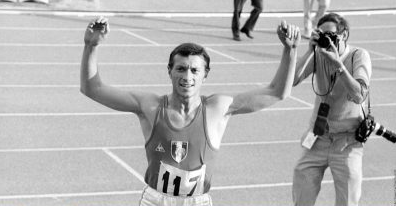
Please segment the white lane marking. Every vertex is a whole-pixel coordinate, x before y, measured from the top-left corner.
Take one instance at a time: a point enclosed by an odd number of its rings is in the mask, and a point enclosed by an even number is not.
[[[31,112],[33,113],[0,113],[0,117],[28,117],[47,116],[114,116],[125,115],[129,115],[132,113],[122,112],[68,112],[44,113],[37,113]]]
[[[18,84],[13,85],[11,84],[7,85],[3,84],[2,86],[0,83],[0,88],[4,87],[5,88],[13,88],[11,87],[20,88],[78,88],[81,86],[76,84],[72,85],[28,85]],[[251,83],[205,83],[204,87],[205,86],[259,86],[267,83],[263,83],[253,82]],[[173,85],[169,84],[124,84],[120,85],[116,84],[111,85],[117,87],[129,88],[134,87],[169,87]]]
[[[73,84],[20,84],[0,84],[0,88],[79,88],[80,86],[81,85]],[[228,83],[206,83],[202,86],[228,86],[226,87],[233,86],[257,86],[266,85],[270,83],[268,82],[232,82]],[[112,86],[122,88],[147,87],[169,87],[173,85],[169,84],[112,84]],[[386,77],[384,78],[372,78],[370,82],[396,81],[396,77]],[[309,103],[297,98],[293,96],[290,96],[290,98],[300,102],[308,106],[312,106],[313,105]],[[304,84],[311,84],[311,82],[309,81],[305,81],[301,83]]]
[[[144,184],[146,184],[144,180],[144,177],[129,165],[123,160],[115,154],[108,149],[106,148],[102,150],[102,151],[109,156],[117,163],[122,167],[125,169],[139,180]]]
[[[204,32],[213,31],[229,32],[229,29],[223,28],[138,28],[132,29],[134,28],[128,28],[128,31],[134,32],[137,31],[145,32],[158,31],[178,31],[176,32],[185,31],[200,31]],[[61,32],[68,31],[85,31],[85,28],[78,27],[78,28],[65,28],[43,27],[18,27],[4,26],[0,26],[0,30],[19,30],[42,31],[63,31]],[[396,28],[396,25],[374,25],[372,26],[358,26],[351,28],[354,30],[363,30],[376,29],[374,30],[381,29],[392,29]],[[269,28],[262,27],[264,28],[255,28],[255,31],[272,31],[275,29],[267,27]],[[120,27],[116,28],[112,27],[111,32],[123,32],[121,31],[127,28]]]
[[[143,192],[140,190],[136,191],[115,191],[99,192],[95,192],[75,193],[56,193],[50,194],[52,193],[46,194],[41,194],[21,195],[8,195],[0,196],[0,200],[24,199],[33,199],[54,198],[60,198],[81,197],[89,197],[102,196],[123,195],[140,194]]]
[[[60,152],[79,151],[89,151],[108,150],[125,150],[132,149],[130,150],[137,149],[144,149],[144,145],[138,145],[134,146],[118,146],[98,147],[65,147],[61,148],[57,147],[49,148],[29,148],[9,149],[0,149],[0,152],[4,153],[11,152],[17,152],[15,153],[22,152]]]
[[[262,188],[270,188],[279,187],[292,186],[292,182],[288,182],[286,183],[258,184],[241,185],[229,186],[222,186],[212,187],[211,190],[228,190],[243,189]],[[391,180],[395,178],[394,176],[382,176],[378,177],[373,177],[363,178],[363,181],[367,182],[368,181],[376,181]],[[335,182],[332,180],[324,180],[320,183],[325,184],[331,184]]]
[[[8,112],[10,113],[0,113],[0,117],[36,117],[41,116],[45,117],[50,116],[116,116],[127,115],[131,115],[131,113],[125,112],[68,112],[63,112],[49,113],[45,112],[35,113],[34,112],[28,113],[14,113]],[[264,112],[283,111],[287,111],[308,110],[312,110],[312,107],[283,107],[279,108],[266,108],[260,111]],[[382,104],[373,104],[370,106],[375,107],[392,107],[396,106],[396,103],[384,103]]]
[[[13,153],[36,152],[64,152],[83,151],[116,150],[137,150],[144,149],[144,145],[135,145],[133,146],[118,146],[96,147],[73,147],[55,148],[57,147],[51,148],[26,148],[4,149],[0,149],[0,153]],[[300,143],[300,140],[281,140],[277,141],[262,141],[240,142],[225,142],[221,144],[222,148],[227,146],[231,147],[236,146],[257,146],[266,145],[287,144],[291,144]],[[377,139],[382,139],[382,137],[378,136],[372,136],[371,135],[370,140]]]
[[[62,198],[69,197],[67,198],[78,197],[89,197],[102,196],[125,195],[131,195],[140,194],[143,192],[140,190],[130,191],[119,191],[97,192],[73,193],[64,193],[42,194],[18,195],[6,195],[0,196],[0,200],[4,200],[27,199],[33,199],[54,198]],[[214,186],[210,189],[213,191],[229,190],[248,189],[270,188],[281,187],[288,187],[292,186],[292,182],[287,182],[285,183],[279,183],[257,184],[241,185],[219,186]],[[393,176],[379,176],[377,177],[369,177],[363,178],[363,182],[392,180],[396,178]],[[331,184],[335,181],[331,180],[323,180],[321,184]]]
[[[174,47],[178,44],[160,44],[154,41],[129,31],[125,29],[121,29],[123,32],[140,39],[149,43],[150,44],[115,44],[105,43],[100,46],[102,47]],[[85,45],[83,44],[71,43],[67,44],[51,43],[20,43],[16,42],[14,43],[0,42],[0,46],[7,47],[82,47]],[[233,44],[235,43],[220,44],[212,43],[202,44],[202,46],[209,47],[232,47],[239,46],[237,47],[248,46],[280,46],[281,43],[276,42],[274,43],[245,43]],[[351,44],[383,44],[396,43],[396,39],[383,39],[381,40],[357,40],[348,42]],[[309,44],[305,41],[300,43],[300,45],[305,45]]]
[[[82,63],[74,62],[0,62],[0,65],[79,65]],[[106,65],[127,66],[131,66],[135,65],[142,66],[147,65],[145,66],[160,65],[167,65],[167,62],[99,62],[98,65]],[[243,61],[239,62],[211,62],[212,65],[230,65],[259,64],[272,64],[279,63],[279,61],[252,61],[250,62]],[[380,60],[390,60],[388,59],[380,58],[382,59]]]
[[[289,98],[299,102],[309,107],[313,108],[314,105],[310,103],[298,98],[291,95],[290,94]]]
[[[136,34],[129,32],[129,34],[149,42],[151,44],[107,44],[105,43],[100,46],[103,47],[138,47],[136,48],[143,47],[175,47],[179,45],[177,44],[159,44],[153,41]],[[17,47],[82,47],[85,45],[81,44],[77,44],[73,43],[68,44],[46,43],[0,43],[0,46]],[[242,44],[244,43],[238,44],[220,44],[211,43],[207,44],[201,44],[202,46],[209,47],[224,47],[245,46],[279,46],[282,44],[280,43],[252,43]],[[304,42],[303,42],[299,44],[301,45],[305,45],[308,43]]]
[[[82,63],[78,62],[0,62],[0,65],[79,65]],[[145,65],[167,65],[167,62],[99,62],[98,65],[108,65],[129,66],[136,65],[140,66]],[[279,61],[242,61],[240,62],[211,62],[212,65],[235,65],[254,64],[279,64]],[[381,56],[383,57],[377,57],[370,59],[373,61],[392,61],[396,60],[396,57],[385,57]],[[248,69],[250,68],[246,68],[244,69]]]
[[[241,62],[240,60],[224,53],[216,50],[209,47],[205,47],[207,51],[211,51],[212,52],[220,55],[236,62]]]
[[[380,52],[379,52],[369,49],[366,48],[366,50],[370,53],[372,53],[378,55],[382,57],[391,59],[395,59],[396,57],[390,55]]]
[[[193,18],[200,17],[221,17],[219,18],[228,17],[232,17],[233,13],[231,12],[169,12],[127,12],[99,11],[95,12],[77,11],[67,11],[33,10],[13,10],[0,10],[0,14],[21,15],[21,14],[32,15],[38,15],[61,16],[75,16],[82,17],[91,16],[95,17],[100,16],[112,17],[119,16],[123,17],[127,16],[150,17],[189,17]],[[362,15],[364,16],[377,15],[396,14],[396,9],[392,8],[388,9],[373,9],[369,9],[355,10],[341,10],[333,11],[341,15],[346,16],[351,16]],[[260,14],[260,17],[302,17],[304,13],[300,12],[264,12]],[[251,14],[247,12],[244,12],[240,14],[243,17],[247,17]]]
[[[155,46],[160,46],[160,44],[154,41],[142,36],[135,33],[131,32],[126,29],[124,29],[120,30],[127,34],[133,36],[149,43]]]

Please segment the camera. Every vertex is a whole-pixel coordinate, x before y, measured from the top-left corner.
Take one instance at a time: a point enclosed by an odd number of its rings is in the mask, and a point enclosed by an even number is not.
[[[330,40],[335,44],[336,46],[337,42],[337,34],[334,32],[324,32],[318,31],[319,37],[319,39],[317,41],[318,46],[322,48],[329,48],[330,46]],[[329,39],[327,37],[331,38]]]
[[[97,22],[95,22],[92,27],[93,29],[97,30],[101,30],[107,25],[105,23]]]
[[[358,141],[363,143],[367,141],[368,138],[373,131],[376,135],[381,136],[390,141],[393,143],[396,143],[396,133],[392,131],[388,130],[383,126],[377,122],[374,121],[374,117],[369,114],[368,114],[366,118],[360,123],[359,127],[355,132],[355,139]]]
[[[320,136],[325,134],[325,133],[329,128],[327,120],[328,112],[329,114],[330,107],[329,105],[325,103],[321,103],[318,110],[318,113],[313,130],[313,133],[316,135]]]

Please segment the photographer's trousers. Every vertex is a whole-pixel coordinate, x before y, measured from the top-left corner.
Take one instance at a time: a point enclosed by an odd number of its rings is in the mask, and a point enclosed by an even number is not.
[[[354,133],[339,133],[337,134],[326,134],[318,138],[310,150],[303,147],[302,155],[297,164],[294,170],[293,183],[293,201],[295,206],[314,206],[315,202],[321,187],[321,182],[326,168],[330,168],[334,181],[336,199],[335,206],[357,206],[361,195],[362,169],[363,144],[355,140]]]

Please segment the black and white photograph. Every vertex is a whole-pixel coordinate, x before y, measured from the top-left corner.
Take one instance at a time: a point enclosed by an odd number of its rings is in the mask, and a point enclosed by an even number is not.
[[[396,0],[361,1],[307,0],[65,0],[0,0],[0,206],[288,206],[391,206],[396,204]]]

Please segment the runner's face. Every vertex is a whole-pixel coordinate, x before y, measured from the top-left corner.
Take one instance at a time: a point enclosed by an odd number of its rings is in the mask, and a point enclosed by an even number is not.
[[[191,55],[187,57],[182,56],[178,55],[174,55],[174,61],[173,68],[169,69],[169,74],[172,81],[173,87],[173,92],[187,98],[197,95],[199,96],[200,90],[202,84],[205,80],[205,69],[206,63],[202,56],[196,55]]]

